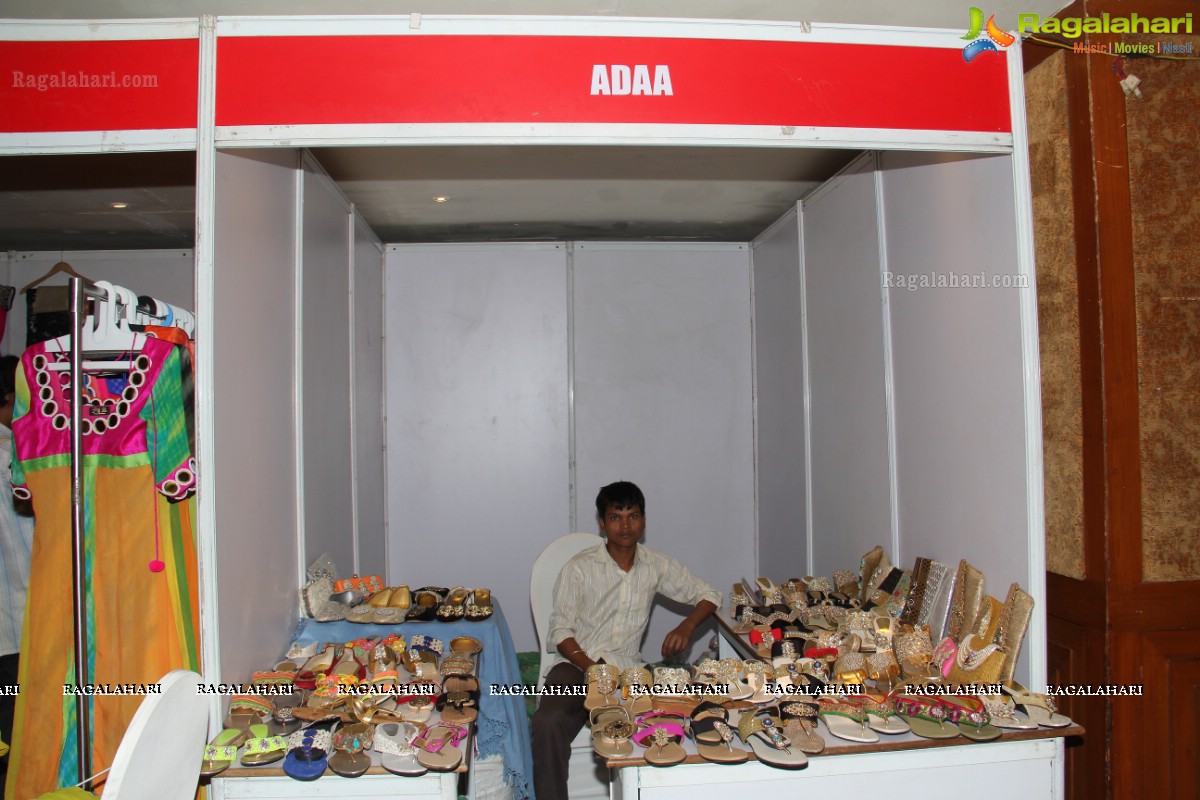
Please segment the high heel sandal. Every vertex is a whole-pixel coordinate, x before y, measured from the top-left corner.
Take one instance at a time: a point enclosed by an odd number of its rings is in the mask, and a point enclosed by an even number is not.
[[[305,689],[315,689],[317,676],[329,671],[332,667],[337,653],[337,647],[330,643],[324,650],[306,661],[297,673],[293,684],[298,688]]]

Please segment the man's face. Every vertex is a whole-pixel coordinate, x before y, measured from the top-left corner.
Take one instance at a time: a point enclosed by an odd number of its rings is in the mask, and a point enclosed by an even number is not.
[[[629,547],[637,543],[644,534],[645,526],[645,519],[644,515],[639,507],[634,507],[619,509],[614,506],[610,505],[601,521],[602,530],[609,541],[623,547]]]

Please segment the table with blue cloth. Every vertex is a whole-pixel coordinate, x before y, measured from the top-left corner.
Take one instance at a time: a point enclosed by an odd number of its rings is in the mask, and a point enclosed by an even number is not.
[[[504,780],[513,790],[514,800],[528,800],[533,797],[532,778],[532,752],[524,699],[519,693],[501,694],[490,691],[493,685],[510,687],[521,683],[515,648],[499,602],[493,598],[494,614],[484,621],[422,622],[409,621],[399,625],[358,624],[344,621],[318,622],[308,619],[301,620],[292,642],[300,644],[319,642],[347,642],[362,638],[380,638],[392,633],[403,636],[407,642],[418,633],[441,639],[448,652],[450,640],[460,636],[474,637],[484,645],[477,659],[480,693],[476,733],[479,759],[499,754],[504,764]]]

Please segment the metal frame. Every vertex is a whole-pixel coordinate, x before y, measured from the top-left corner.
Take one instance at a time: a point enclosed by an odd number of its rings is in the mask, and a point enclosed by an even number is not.
[[[197,149],[197,233],[195,245],[197,356],[196,422],[198,455],[203,461],[213,456],[215,428],[211,330],[216,323],[214,244],[211,231],[215,213],[215,160],[217,148],[320,145],[521,144],[573,144],[759,147],[824,147],[1012,154],[1019,244],[1018,271],[1033,278],[1032,220],[1021,55],[1015,46],[1006,52],[1013,133],[843,128],[810,128],[787,131],[768,126],[726,125],[586,124],[286,125],[282,126],[216,127],[216,46],[218,37],[387,34],[639,36],[851,43],[884,46],[962,47],[958,32],[925,29],[788,23],[593,17],[428,16],[416,15],[382,17],[206,17],[198,19],[39,22],[1,21],[5,38],[36,41],[199,38],[199,112],[196,130],[97,131],[0,134],[0,154],[90,153]],[[1033,595],[1045,597],[1040,388],[1035,283],[1021,290],[1022,354],[1024,358],[1029,552],[1028,584]],[[202,469],[198,478],[198,539],[203,656],[206,680],[217,681],[220,656],[214,528],[216,501],[213,478]],[[1044,683],[1046,650],[1044,608],[1039,606],[1027,638],[1034,686]],[[213,698],[212,720],[219,721],[221,700]]]

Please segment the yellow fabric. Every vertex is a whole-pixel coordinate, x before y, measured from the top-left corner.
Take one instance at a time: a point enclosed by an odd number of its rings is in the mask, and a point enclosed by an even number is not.
[[[151,465],[136,466],[94,467],[89,481],[95,496],[108,501],[87,503],[92,518],[84,521],[93,538],[91,557],[91,643],[95,661],[91,684],[153,684],[173,668],[197,669],[198,663],[184,655],[193,651],[176,621],[177,602],[170,597],[176,565],[168,554],[171,519],[183,522],[187,529],[175,532],[187,579],[192,630],[199,629],[195,614],[195,551],[187,500],[174,509],[155,489]],[[63,695],[64,682],[73,684],[73,635],[72,564],[70,537],[69,467],[61,466],[27,473],[26,479],[33,496],[36,520],[30,585],[23,632],[19,680],[22,690],[17,702],[6,797],[35,797],[70,780],[60,774],[61,747],[75,748],[74,737],[64,742],[64,719],[76,697]],[[122,737],[143,695],[93,696],[93,774],[110,766]],[[156,574],[146,566],[154,554],[155,504],[167,570]]]

